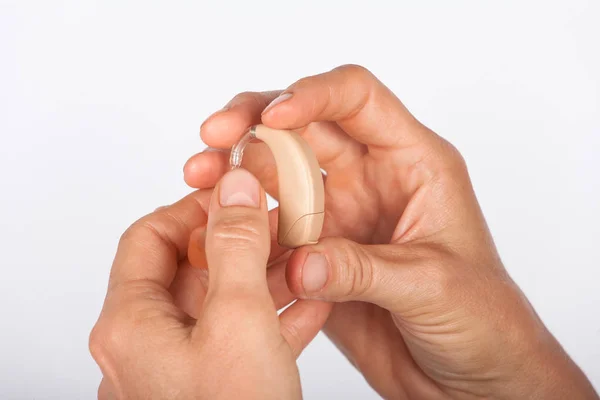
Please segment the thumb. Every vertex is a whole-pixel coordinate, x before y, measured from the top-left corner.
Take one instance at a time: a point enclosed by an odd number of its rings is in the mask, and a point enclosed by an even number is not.
[[[211,297],[255,295],[259,293],[261,297],[269,294],[266,276],[266,267],[270,250],[270,235],[266,197],[257,179],[247,171],[242,169],[235,169],[224,176],[214,191],[209,210],[206,231],[205,246],[206,260],[209,272],[209,286],[207,296]]]
[[[301,298],[316,299],[334,302],[361,301],[372,303],[393,312],[401,312],[401,309],[419,299],[418,291],[422,293],[423,287],[418,284],[424,277],[419,266],[423,264],[423,251],[412,251],[403,245],[392,244],[386,245],[364,245],[342,238],[324,238],[317,245],[303,247],[295,251],[289,259],[286,278],[291,292]]]

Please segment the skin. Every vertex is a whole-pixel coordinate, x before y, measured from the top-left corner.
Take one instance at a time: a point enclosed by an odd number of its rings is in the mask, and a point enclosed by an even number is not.
[[[282,92],[240,93],[225,108],[210,116],[200,129],[204,143],[219,151],[206,151],[191,157],[184,167],[185,180],[193,188],[212,188],[228,168],[228,150],[251,124],[262,123],[275,129],[293,129],[300,133],[312,147],[326,175],[326,216],[321,242],[289,252],[272,245],[272,258],[286,264],[286,283],[293,296],[303,299],[316,299],[336,303],[322,330],[383,398],[399,399],[598,399],[588,380],[549,332],[503,266],[475,196],[463,158],[451,144],[419,122],[390,90],[365,68],[348,64],[323,74],[303,78],[286,89],[275,105],[267,106]],[[245,152],[243,167],[255,175],[270,195],[277,199],[277,173],[272,156],[263,143],[250,144]],[[276,209],[271,217],[271,227],[276,226]]]
[[[277,309],[291,301],[290,293],[285,285],[284,268],[276,266],[266,272],[270,251],[269,219],[265,193],[256,179],[248,171],[238,170],[227,174],[214,189],[197,191],[169,207],[163,207],[133,224],[122,236],[111,272],[106,299],[100,316],[90,336],[90,350],[104,377],[99,388],[98,399],[301,399],[300,381],[295,361],[301,351],[319,331],[332,308],[329,303],[311,300],[298,300],[278,316]],[[208,270],[191,267],[187,259],[188,244],[203,247]],[[190,243],[191,232],[203,232],[207,240]]]

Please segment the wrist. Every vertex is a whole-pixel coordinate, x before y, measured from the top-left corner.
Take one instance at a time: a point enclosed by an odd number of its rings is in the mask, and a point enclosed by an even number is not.
[[[550,400],[575,399],[590,400],[599,399],[598,395],[585,375],[567,354],[550,332],[546,331],[543,339],[537,339],[530,352],[524,356],[522,361],[510,380],[502,389],[498,399],[539,399]]]

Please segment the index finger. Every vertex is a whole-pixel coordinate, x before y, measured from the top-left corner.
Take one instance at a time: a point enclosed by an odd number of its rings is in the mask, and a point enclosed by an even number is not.
[[[174,204],[156,211],[138,220],[122,235],[114,261],[109,280],[109,291],[122,284],[140,282],[151,282],[164,289],[168,288],[173,280],[180,260],[186,257],[190,234],[196,228],[206,224],[208,206],[212,189],[195,191]]]
[[[316,121],[334,121],[356,140],[369,146],[382,147],[407,147],[419,141],[425,136],[433,135],[417,121],[398,98],[369,71],[363,67],[352,65],[345,65],[325,73],[303,78],[293,84],[266,108],[262,116],[263,123],[277,129],[297,129]]]

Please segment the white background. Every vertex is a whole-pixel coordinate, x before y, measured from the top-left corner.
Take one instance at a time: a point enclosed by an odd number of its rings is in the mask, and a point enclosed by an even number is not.
[[[302,76],[322,72],[344,63],[362,63],[387,83],[422,121],[457,145],[467,159],[478,195],[506,265],[558,339],[599,389],[600,385],[600,252],[600,23],[599,1],[396,1],[380,2],[172,1],[0,1],[0,254],[0,399],[92,399],[101,375],[87,352],[88,334],[100,311],[115,246],[122,231],[137,218],[190,192],[182,180],[182,166],[187,157],[203,148],[197,132],[201,121],[239,91],[283,88]],[[323,336],[319,336],[299,360],[306,399],[339,398],[368,399],[377,397]]]

